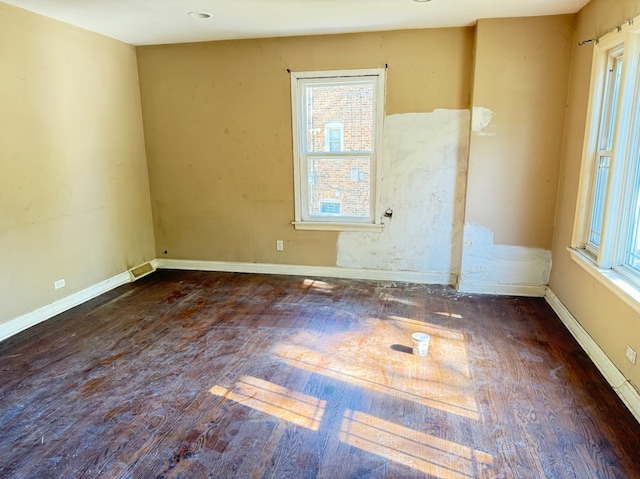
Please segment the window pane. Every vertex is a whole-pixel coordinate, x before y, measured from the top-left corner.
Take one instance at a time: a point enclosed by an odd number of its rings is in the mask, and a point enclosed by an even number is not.
[[[615,119],[618,103],[620,82],[622,71],[622,57],[613,58],[606,75],[604,105],[603,103],[599,142],[599,150],[610,151],[612,147],[614,126]]]
[[[639,217],[639,206],[636,198],[635,211],[635,215],[628,239],[625,256],[625,264],[640,273],[640,244],[639,237],[640,232],[638,227]]]
[[[599,159],[598,169],[596,175],[591,223],[589,241],[592,246],[599,247],[600,245],[604,214],[605,198],[606,188],[608,179],[610,162],[610,158],[602,155]]]
[[[340,151],[353,152],[364,151],[368,152],[373,151],[374,103],[374,81],[368,80],[347,83],[326,83],[322,85],[306,84],[303,90],[305,108],[306,152]],[[335,128],[326,128],[327,123],[342,123],[342,132]],[[336,146],[341,150],[334,150]]]
[[[354,156],[352,157],[331,158],[313,157],[308,158],[308,216],[313,217],[335,216],[353,218],[369,218],[371,214],[371,156]]]
[[[638,158],[636,162],[634,180],[631,184],[631,192],[629,208],[630,220],[628,235],[625,246],[624,264],[632,268],[640,274],[640,183],[640,174]]]

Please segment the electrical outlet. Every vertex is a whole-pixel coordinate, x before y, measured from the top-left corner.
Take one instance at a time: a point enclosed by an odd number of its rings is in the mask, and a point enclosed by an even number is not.
[[[283,244],[283,240],[277,240],[276,243],[276,247],[277,251],[283,251],[284,247]]]
[[[65,280],[63,279],[61,279],[54,282],[54,287],[56,290],[61,288],[65,287]]]
[[[637,354],[636,352],[631,346],[627,345],[626,347],[626,351],[625,355],[629,361],[633,364],[636,364]]]

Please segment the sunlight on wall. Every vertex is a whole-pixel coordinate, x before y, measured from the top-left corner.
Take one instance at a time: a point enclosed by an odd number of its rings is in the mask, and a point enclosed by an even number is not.
[[[265,380],[249,376],[245,376],[236,383],[232,390],[216,385],[209,390],[211,394],[216,395],[297,425],[313,430],[318,430],[326,405],[326,401],[290,390]]]
[[[410,429],[358,411],[346,410],[340,432],[340,440],[349,445],[386,458],[440,479],[465,479],[479,477],[484,477],[483,473],[492,463],[492,456],[457,443],[442,439]]]

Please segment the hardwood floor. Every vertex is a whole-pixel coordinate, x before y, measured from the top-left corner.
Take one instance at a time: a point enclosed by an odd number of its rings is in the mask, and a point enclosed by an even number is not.
[[[131,285],[124,286],[0,343],[0,477],[7,478],[439,478],[640,478],[640,427],[543,299],[463,295],[447,287],[384,282],[220,273],[160,271]],[[432,335],[427,357],[411,355],[411,333],[419,331]]]

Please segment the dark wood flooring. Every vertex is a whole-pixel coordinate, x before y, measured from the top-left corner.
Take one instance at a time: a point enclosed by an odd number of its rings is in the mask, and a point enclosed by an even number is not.
[[[0,477],[7,478],[447,478],[640,478],[640,427],[543,299],[463,295],[447,287],[383,282],[222,273],[160,271],[135,283],[124,286],[0,343]],[[411,333],[420,331],[432,335],[427,358],[411,355]]]

